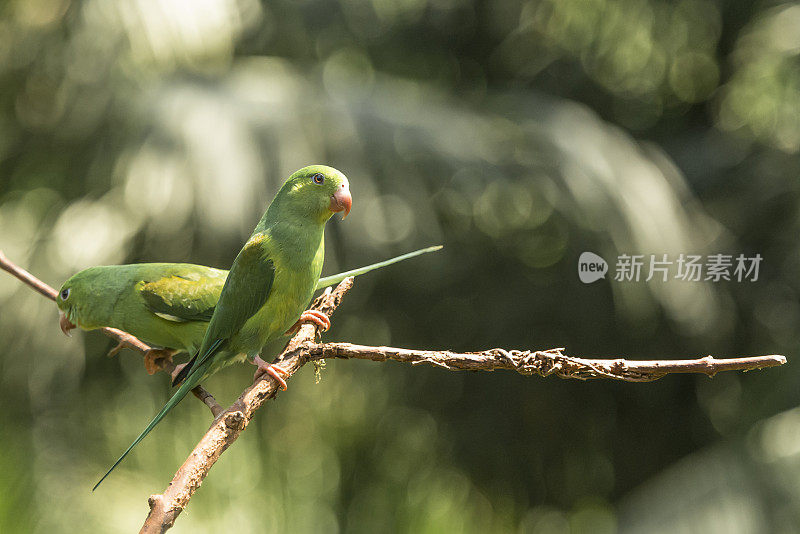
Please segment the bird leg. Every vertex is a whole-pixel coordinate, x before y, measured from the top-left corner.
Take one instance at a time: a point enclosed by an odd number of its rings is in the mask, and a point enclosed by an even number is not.
[[[253,364],[258,367],[254,375],[254,383],[263,374],[267,374],[275,380],[281,389],[285,391],[287,388],[287,384],[283,377],[288,375],[289,373],[277,366],[272,365],[266,362],[258,355],[256,355],[253,360]]]
[[[144,365],[148,374],[152,375],[159,371],[164,369],[167,365],[172,363],[172,356],[179,351],[168,349],[150,349],[144,352]]]
[[[323,332],[329,329],[331,325],[330,321],[327,315],[320,311],[311,309],[303,312],[298,320],[284,335],[293,335],[297,333],[304,322],[314,322]]]

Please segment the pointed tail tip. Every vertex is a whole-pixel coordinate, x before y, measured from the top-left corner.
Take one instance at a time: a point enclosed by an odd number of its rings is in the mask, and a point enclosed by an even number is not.
[[[101,484],[121,462],[128,453],[130,449],[123,454],[112,466],[100,479],[92,488],[93,493]]]
[[[122,458],[120,458],[100,479],[93,487],[92,490],[92,494],[100,485],[110,474],[117,466],[120,462]]]

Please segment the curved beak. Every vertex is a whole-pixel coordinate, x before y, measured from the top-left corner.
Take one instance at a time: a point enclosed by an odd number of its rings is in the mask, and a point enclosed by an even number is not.
[[[63,333],[69,337],[71,337],[70,331],[77,326],[71,323],[64,313],[63,310],[60,314],[59,324],[61,329]]]
[[[344,219],[350,212],[352,204],[352,198],[348,187],[344,183],[330,198],[330,204],[329,208],[333,213],[344,212],[342,219]]]

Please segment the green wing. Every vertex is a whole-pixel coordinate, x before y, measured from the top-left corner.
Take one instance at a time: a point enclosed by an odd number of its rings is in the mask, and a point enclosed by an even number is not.
[[[210,321],[224,284],[225,276],[215,277],[205,276],[198,273],[188,272],[168,275],[153,281],[142,282],[138,290],[148,308],[155,314],[167,320],[177,322],[200,321]]]
[[[268,238],[264,236],[258,236],[250,240],[240,252],[234,262],[226,280],[208,328],[197,360],[192,367],[190,375],[217,352],[224,347],[225,343],[241,329],[247,321],[251,317],[264,305],[269,295],[274,279],[275,269],[265,242]]]

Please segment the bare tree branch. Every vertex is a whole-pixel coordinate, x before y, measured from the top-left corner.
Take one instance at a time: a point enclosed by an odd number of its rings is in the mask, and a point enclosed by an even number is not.
[[[58,293],[55,289],[40,280],[30,273],[11,262],[0,249],[0,267],[31,287],[38,292],[51,300],[55,301]]]
[[[33,275],[10,261],[0,249],[0,267],[7,272],[49,299],[55,301],[58,295],[58,291]],[[119,329],[106,327],[99,329],[106,335],[119,342],[109,353],[109,357],[117,354],[121,349],[126,347],[142,353],[146,357],[154,351],[151,347],[134,336]],[[222,411],[222,407],[217,403],[212,395],[200,385],[191,391],[195,396],[208,406],[215,418]],[[169,374],[174,371],[175,366],[171,359],[158,361],[160,369]]]
[[[331,358],[348,359],[365,359],[375,361],[393,360],[414,365],[425,363],[453,371],[464,370],[479,371],[512,370],[524,375],[548,376],[554,374],[559,377],[576,379],[609,378],[632,382],[644,382],[656,380],[668,374],[681,373],[700,373],[713,377],[717,372],[736,370],[745,371],[777,366],[786,363],[786,357],[779,355],[774,355],[721,359],[716,359],[709,355],[703,358],[687,360],[637,360],[615,359],[590,359],[571,357],[563,354],[563,348],[535,351],[508,350],[497,348],[480,352],[456,353],[448,351],[416,350],[388,347],[378,347],[358,345],[347,343],[327,343],[308,346],[308,358],[314,361]]]
[[[313,323],[304,323],[273,363],[281,367],[289,377],[310,361],[332,358],[382,361],[393,360],[414,365],[426,363],[452,371],[463,370],[481,371],[510,370],[525,375],[555,376],[578,379],[606,378],[634,382],[647,382],[675,373],[699,373],[712,377],[719,371],[746,371],[786,364],[786,357],[779,355],[716,359],[711,356],[688,360],[641,360],[576,358],[563,354],[563,348],[535,351],[508,350],[497,348],[478,352],[458,353],[445,350],[438,351],[366,346],[347,343],[315,343],[317,328]],[[212,409],[216,419],[177,472],[165,491],[149,497],[150,511],[142,528],[141,533],[163,533],[173,526],[175,521],[220,456],[238,437],[252,419],[257,409],[278,393],[278,386],[274,379],[265,375],[244,391],[234,404],[224,411],[204,389],[199,387],[192,391]],[[0,266],[42,294],[54,300],[58,292],[34,276],[13,264],[0,252]],[[347,278],[333,291],[328,290],[313,303],[312,308],[331,315],[353,283],[353,278]],[[151,348],[131,335],[115,329],[105,328],[104,333],[120,341],[111,354],[126,346],[146,353]],[[172,372],[174,365],[168,358],[163,364],[166,372]]]

